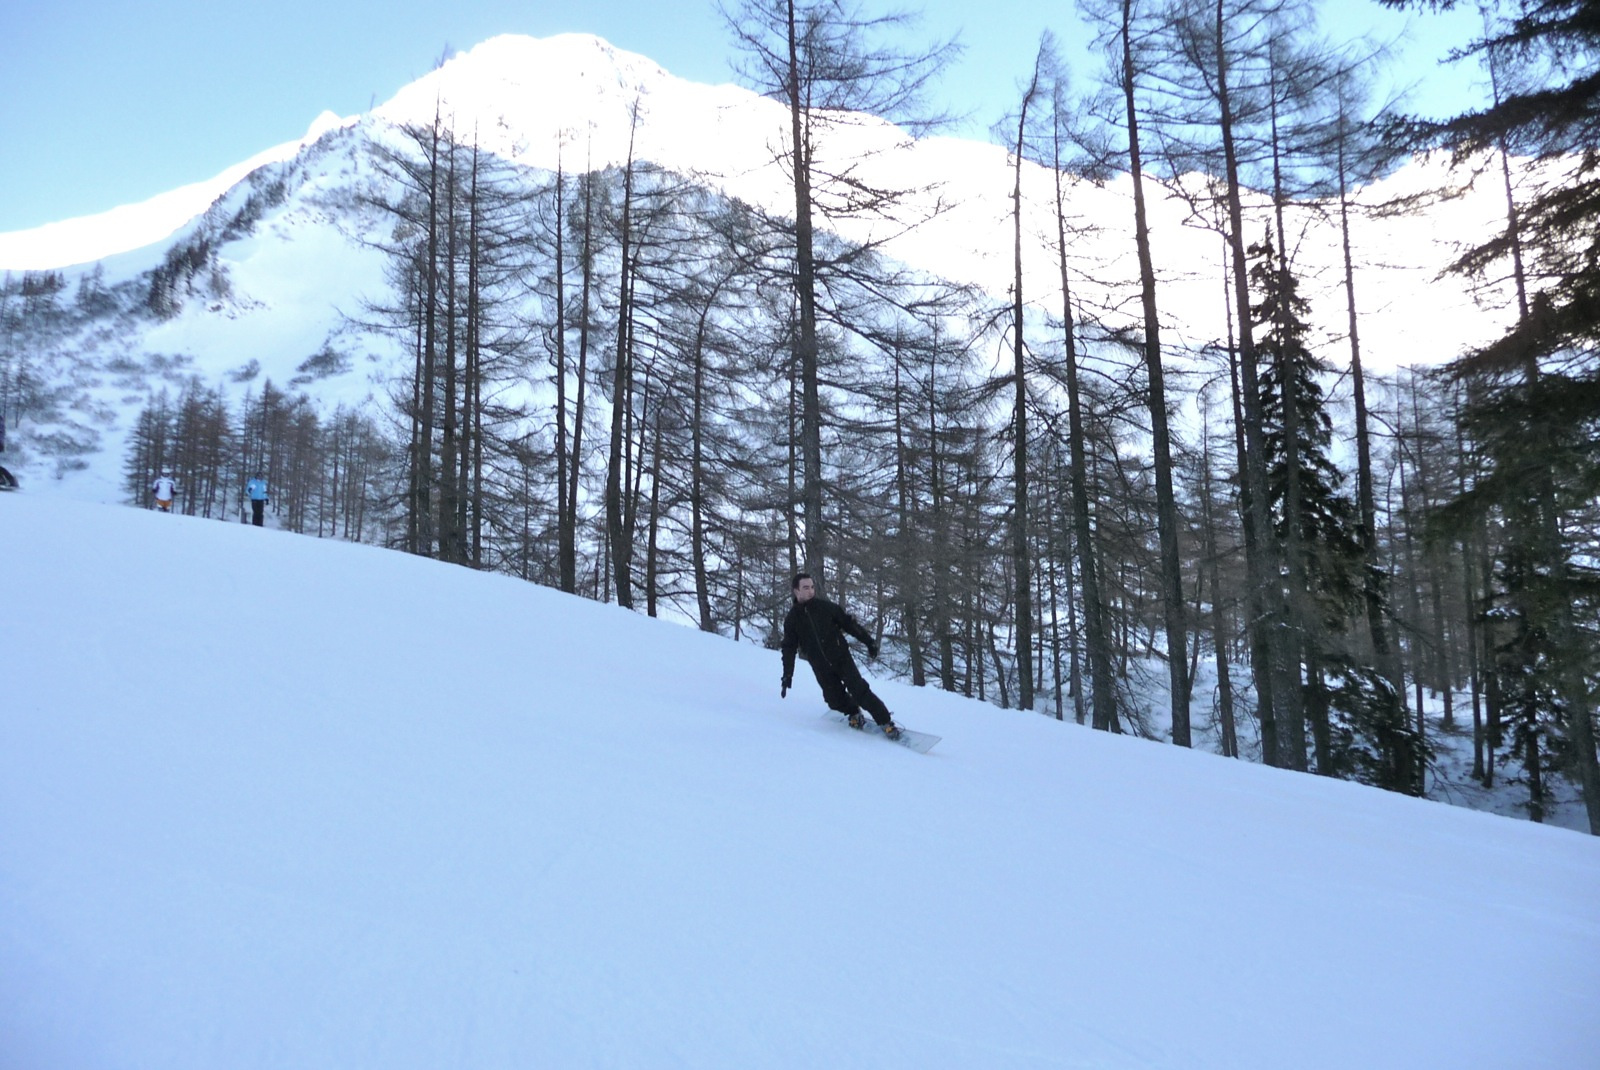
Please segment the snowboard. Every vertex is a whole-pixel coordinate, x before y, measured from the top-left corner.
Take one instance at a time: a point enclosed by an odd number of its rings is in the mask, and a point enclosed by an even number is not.
[[[927,753],[943,738],[933,735],[914,731],[901,726],[900,738],[891,741],[923,754]],[[869,716],[861,732],[884,738],[881,730]],[[834,711],[830,711],[825,715],[839,724],[848,726],[848,720],[845,715]]]

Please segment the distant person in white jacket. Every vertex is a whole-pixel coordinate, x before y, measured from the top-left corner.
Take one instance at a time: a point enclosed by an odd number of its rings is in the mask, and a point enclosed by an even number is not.
[[[246,486],[246,493],[251,502],[252,510],[252,525],[259,527],[264,526],[264,509],[269,500],[266,480],[258,474],[255,478],[251,479]]]
[[[175,482],[168,474],[162,474],[152,483],[151,488],[157,509],[162,512],[166,513],[171,511],[175,493]]]

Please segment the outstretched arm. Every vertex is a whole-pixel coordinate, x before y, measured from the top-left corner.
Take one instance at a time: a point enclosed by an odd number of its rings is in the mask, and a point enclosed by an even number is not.
[[[870,646],[873,642],[873,638],[870,632],[863,626],[849,613],[841,608],[839,612],[839,625],[843,631]]]
[[[846,633],[855,637],[867,647],[869,657],[876,659],[878,652],[878,644],[872,634],[863,626],[848,612],[840,608],[839,613],[839,625]]]

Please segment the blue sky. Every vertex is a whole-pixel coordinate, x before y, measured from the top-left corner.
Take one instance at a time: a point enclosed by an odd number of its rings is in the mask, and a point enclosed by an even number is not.
[[[367,110],[428,70],[447,48],[463,49],[499,33],[553,34],[576,31],[598,34],[622,48],[647,55],[678,76],[705,82],[731,81],[729,38],[709,0],[328,0],[275,0],[271,3],[182,0],[0,0],[0,228],[4,232],[102,211],[204,179],[271,146],[298,138],[322,110],[348,115]],[[1012,102],[1014,83],[1029,67],[1040,31],[1048,27],[1069,42],[1080,34],[1069,0],[926,0],[924,30],[930,37],[960,33],[967,53],[941,82],[948,108],[974,116],[963,133],[980,137]],[[1404,70],[1429,80],[1430,99],[1449,107],[1473,90],[1470,72],[1435,73],[1437,58],[1471,31],[1475,15],[1401,17],[1381,10],[1374,0],[1326,0],[1324,22],[1331,36],[1347,37],[1370,31],[1390,38],[1411,25]]]

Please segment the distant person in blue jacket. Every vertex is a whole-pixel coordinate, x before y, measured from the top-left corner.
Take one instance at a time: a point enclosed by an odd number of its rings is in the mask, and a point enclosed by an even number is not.
[[[252,525],[259,527],[264,526],[264,509],[269,500],[267,484],[264,478],[259,475],[247,482],[246,493],[251,502],[252,510]]]

